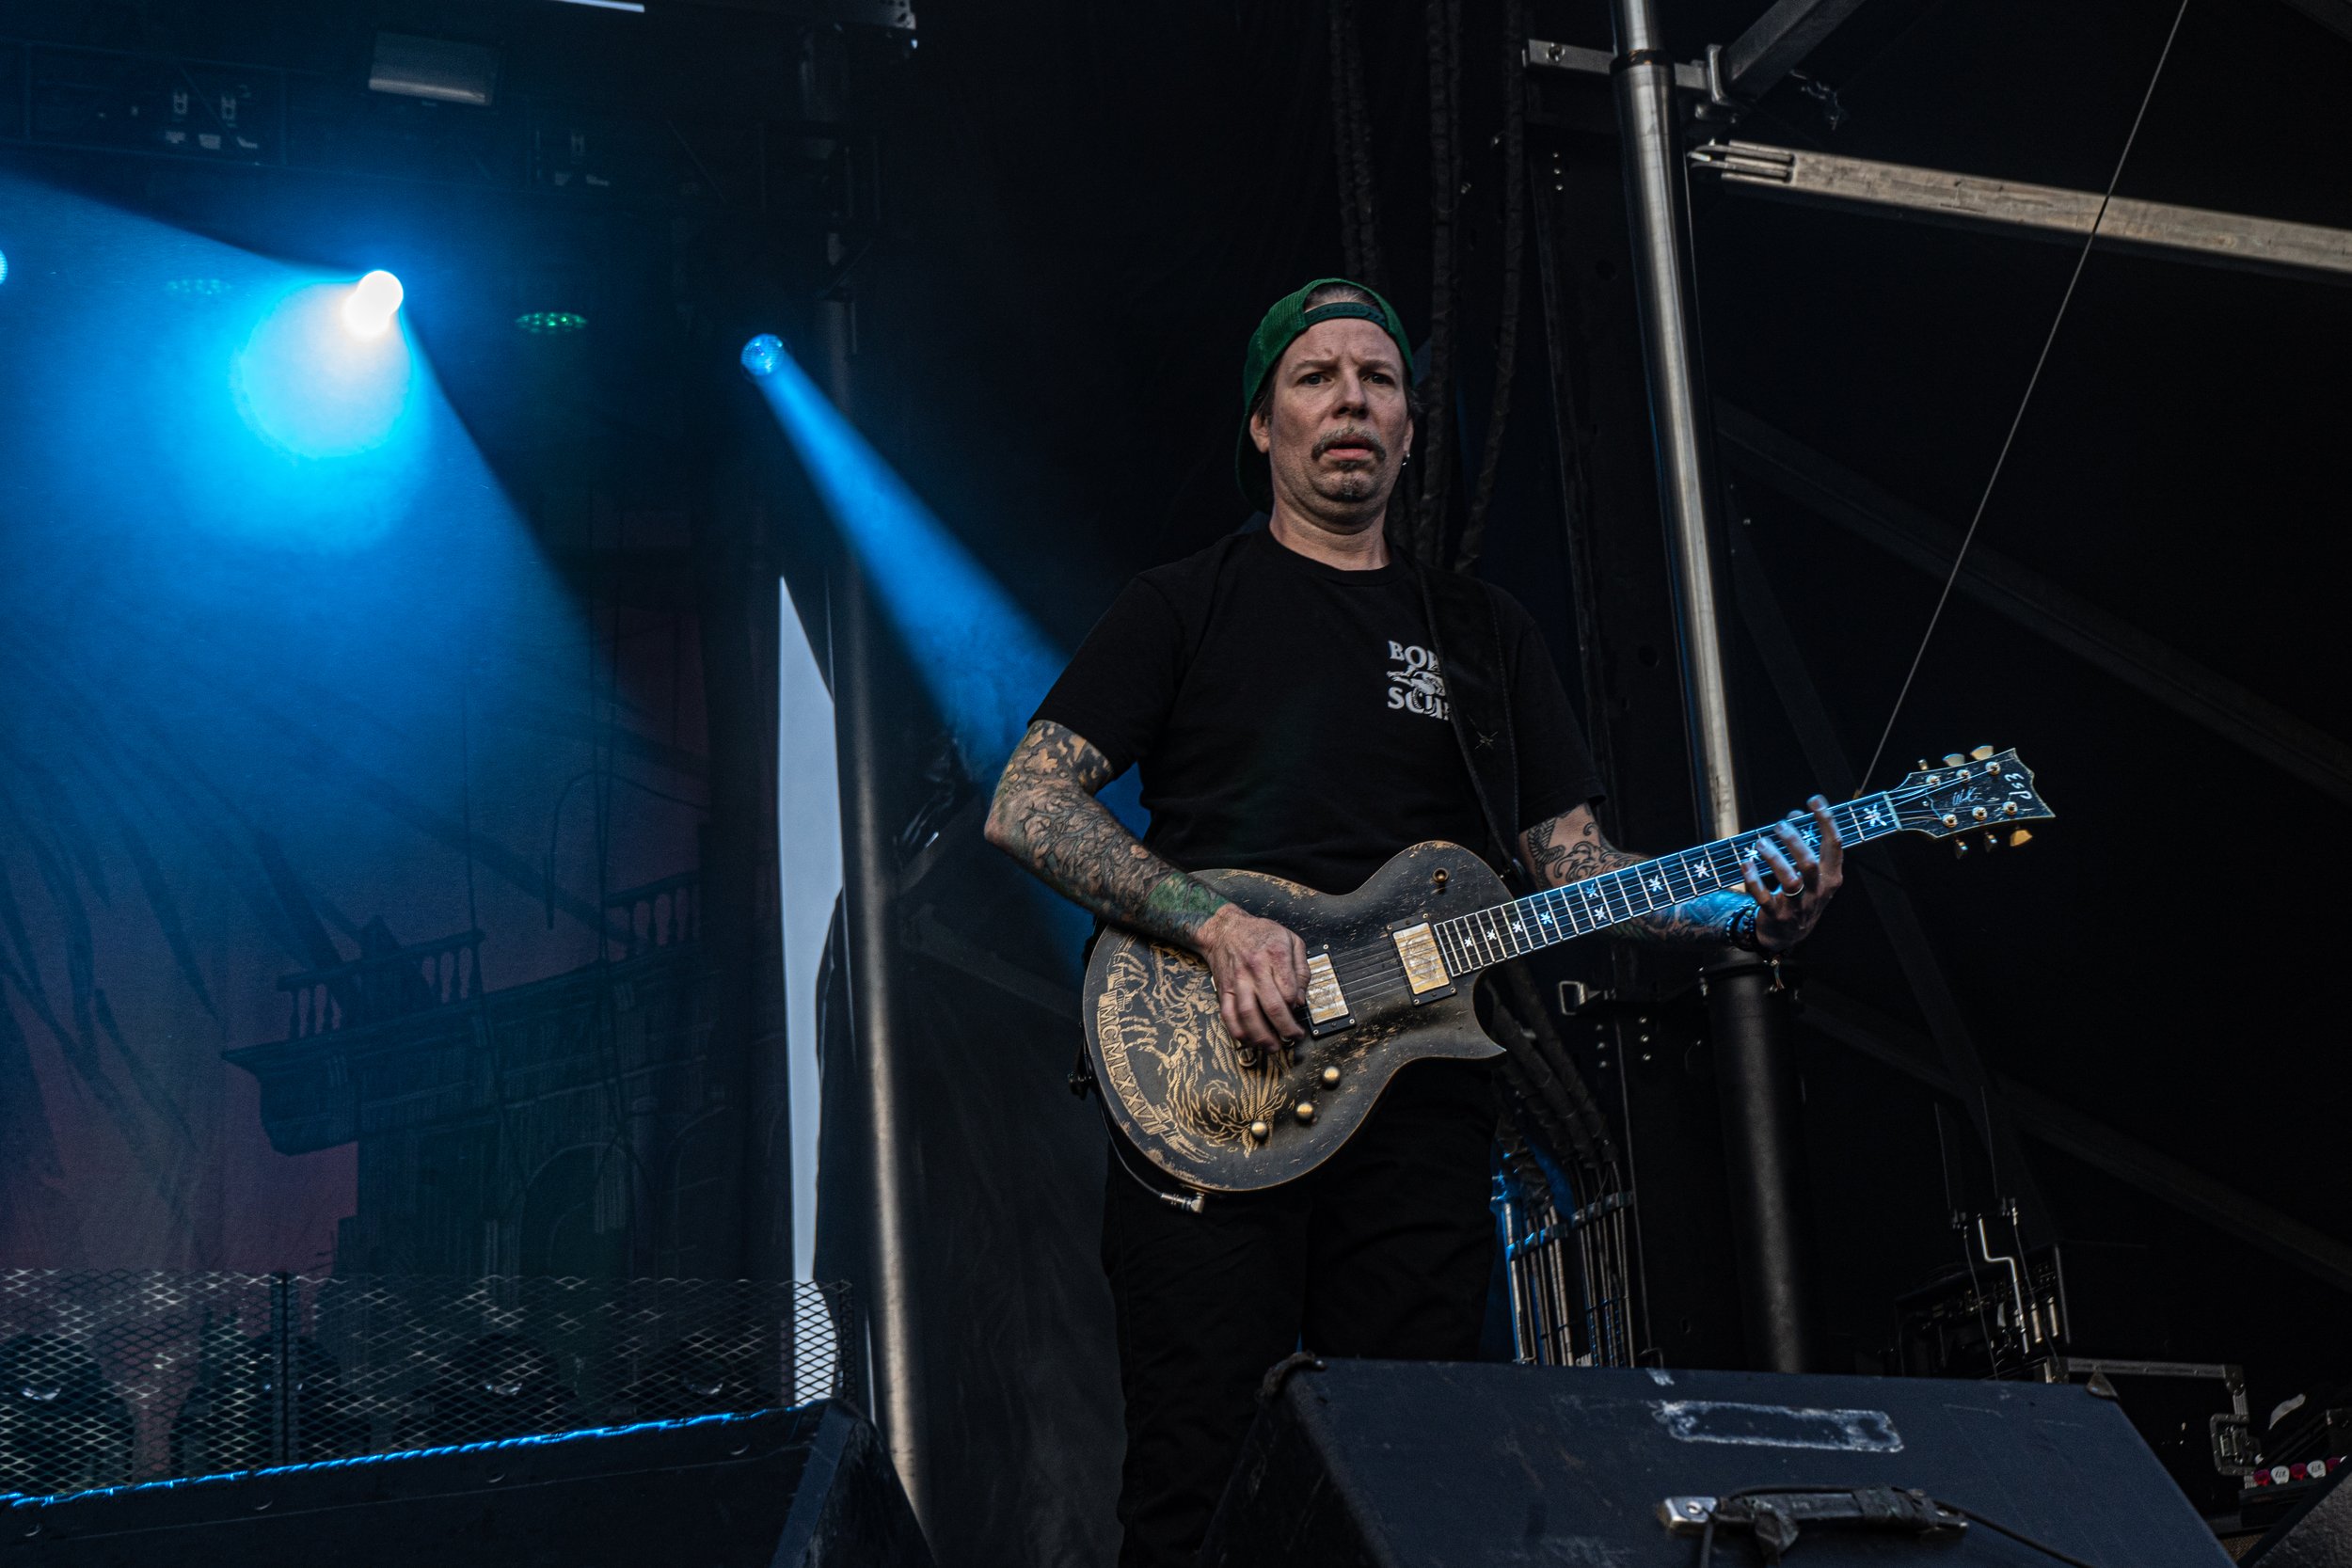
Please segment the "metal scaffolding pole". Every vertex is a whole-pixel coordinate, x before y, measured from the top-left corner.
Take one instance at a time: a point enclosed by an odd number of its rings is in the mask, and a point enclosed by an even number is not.
[[[897,879],[890,823],[884,809],[885,694],[879,689],[884,630],[859,562],[846,553],[830,610],[850,1006],[859,1062],[858,1093],[868,1164],[864,1310],[870,1337],[874,1412],[912,1509],[928,1527],[921,1443],[923,1425],[910,1220],[912,1189],[910,1116],[903,1101],[894,984],[893,908]],[[845,415],[851,411],[849,303],[827,299],[818,308],[825,333],[827,389]]]
[[[1613,73],[1661,507],[1674,581],[1689,739],[1699,819],[1706,837],[1730,836],[1741,831],[1711,520],[1716,501],[1708,397],[1696,325],[1675,66],[1666,54],[1655,0],[1613,0],[1616,53]],[[1728,951],[1708,966],[1710,1019],[1730,1180],[1731,1212],[1749,1360],[1762,1370],[1807,1370],[1810,1323],[1797,1084],[1782,999],[1769,968]]]

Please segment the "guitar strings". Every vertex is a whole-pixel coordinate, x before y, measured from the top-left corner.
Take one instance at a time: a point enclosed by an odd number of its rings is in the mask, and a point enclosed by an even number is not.
[[[1433,924],[1438,928],[1454,928],[1454,945],[1466,963],[1448,967],[1465,975],[1560,942],[1588,936],[1655,907],[1646,903],[1638,911],[1625,883],[1655,862],[1644,862]],[[1350,1011],[1410,988],[1410,981],[1390,943],[1376,942],[1327,953],[1334,978]],[[1744,833],[1661,858],[1694,889],[1693,897],[1733,887],[1732,876],[1753,863],[1754,855],[1740,853]],[[1852,832],[1856,843],[1867,841],[1855,809],[1858,800],[1833,805],[1833,820],[1844,813],[1841,830]],[[1896,811],[1933,791],[1934,785],[1921,785],[1908,791],[1878,791]],[[1559,895],[1552,922],[1539,914],[1519,913],[1515,924],[1509,912]],[[1590,904],[1597,901],[1606,919],[1580,929],[1577,920],[1593,918]],[[1613,881],[1617,898],[1627,905],[1627,914],[1617,916],[1609,897]],[[1732,868],[1718,864],[1718,849],[1729,849],[1737,861]],[[1492,935],[1469,923],[1488,915],[1496,928]],[[1716,885],[1701,890],[1696,868],[1701,864]],[[1510,950],[1513,936],[1531,943],[1520,951]],[[1501,957],[1487,957],[1486,948],[1502,947]],[[1808,841],[1818,848],[1819,840],[1808,832]],[[1541,940],[1530,940],[1533,932],[1541,930]]]
[[[1465,972],[1486,967],[1559,942],[1586,936],[1655,907],[1646,902],[1638,910],[1625,884],[1642,866],[1621,868],[1432,925],[1454,927],[1486,915],[1497,929],[1491,934],[1471,924],[1455,933],[1455,947],[1472,960]],[[1735,842],[1726,840],[1661,859],[1677,863],[1666,868],[1668,877],[1678,871],[1696,897],[1730,887],[1733,870],[1743,872],[1754,857],[1742,857],[1735,868],[1721,867],[1710,850]],[[1385,943],[1375,942],[1327,955],[1344,995],[1355,996],[1364,981],[1395,973],[1396,960]],[[1547,922],[1541,913],[1510,913],[1559,894],[1554,918]],[[1576,921],[1591,916],[1585,899],[1598,902],[1607,919],[1581,928]],[[1716,885],[1701,889],[1692,857],[1695,855]],[[1628,911],[1618,916],[1610,898],[1613,891]],[[1511,951],[1512,936],[1531,943],[1520,951]],[[1501,958],[1487,958],[1484,948],[1503,948]],[[1541,940],[1530,941],[1531,929],[1544,932]]]

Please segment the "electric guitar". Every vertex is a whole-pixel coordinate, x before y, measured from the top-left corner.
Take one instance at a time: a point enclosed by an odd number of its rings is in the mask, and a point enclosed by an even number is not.
[[[1270,1187],[1304,1175],[1333,1154],[1363,1122],[1397,1069],[1421,1057],[1483,1059],[1502,1053],[1478,1024],[1470,992],[1479,970],[1719,890],[1738,890],[1760,835],[1745,833],[1516,899],[1480,857],[1461,846],[1430,841],[1401,851],[1352,895],[1330,896],[1270,875],[1226,869],[1195,875],[1246,911],[1284,924],[1308,949],[1307,1035],[1289,1049],[1261,1053],[1235,1041],[1223,1026],[1212,974],[1197,954],[1112,927],[1095,944],[1083,992],[1089,1056],[1111,1117],[1129,1142],[1160,1171],[1197,1192],[1236,1192]],[[1832,806],[1830,816],[1850,847],[1905,831],[1992,846],[2025,841],[2024,822],[2053,816],[2015,752],[1983,749],[1912,772],[1895,788]],[[1809,817],[1797,826],[1818,848],[1818,832]]]

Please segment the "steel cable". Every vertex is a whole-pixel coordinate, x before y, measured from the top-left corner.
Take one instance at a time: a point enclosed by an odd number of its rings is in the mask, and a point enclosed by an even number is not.
[[[2058,333],[2174,44],[2189,0],[2181,0],[2090,229],[2078,251],[2069,280],[2000,448],[1877,744],[1856,784],[1857,796],[1866,788],[1883,755],[1987,508]]]

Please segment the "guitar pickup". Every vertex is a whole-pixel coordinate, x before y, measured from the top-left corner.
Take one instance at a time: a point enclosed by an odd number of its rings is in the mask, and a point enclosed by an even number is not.
[[[1311,955],[1308,961],[1307,1006],[1311,1036],[1319,1038],[1352,1026],[1354,1020],[1327,950]]]
[[[1455,988],[1436,940],[1431,925],[1426,921],[1391,932],[1417,1006],[1452,995]]]

